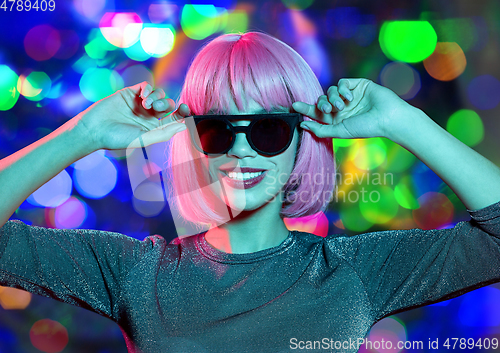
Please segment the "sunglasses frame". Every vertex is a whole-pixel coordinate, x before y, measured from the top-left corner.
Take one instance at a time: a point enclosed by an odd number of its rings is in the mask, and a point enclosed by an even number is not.
[[[260,154],[267,156],[272,156],[280,154],[289,147],[293,139],[293,136],[296,126],[300,135],[302,129],[300,126],[300,122],[304,121],[303,115],[296,113],[271,113],[267,114],[251,114],[229,115],[195,115],[184,118],[188,128],[191,140],[197,150],[209,156],[214,156],[226,154],[234,145],[236,138],[236,133],[245,133],[247,141],[252,148],[253,149]],[[260,150],[254,144],[250,137],[253,126],[262,119],[279,119],[286,122],[290,128],[291,133],[286,146],[276,152],[271,153]],[[220,120],[225,122],[232,132],[232,141],[229,147],[225,150],[219,153],[209,153],[203,150],[199,144],[199,138],[196,127],[198,124],[205,120]],[[229,120],[251,120],[250,124],[246,126],[233,126]]]

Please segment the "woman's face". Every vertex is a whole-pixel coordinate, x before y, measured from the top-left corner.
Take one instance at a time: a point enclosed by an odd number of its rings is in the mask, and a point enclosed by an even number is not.
[[[292,171],[298,144],[299,134],[295,128],[293,139],[288,149],[276,156],[263,156],[251,148],[244,133],[237,133],[234,145],[226,154],[218,156],[207,156],[199,152],[201,157],[211,176],[212,180],[216,180],[220,182],[209,184],[212,192],[234,210],[241,211],[251,211],[271,202],[282,204],[282,190],[289,178]],[[251,99],[247,111],[239,111],[234,104],[226,114],[263,114],[267,113],[263,107]],[[251,120],[232,120],[233,126],[246,126],[250,124]],[[250,180],[240,171],[246,172],[243,168],[253,168],[263,171],[249,174]],[[288,113],[289,109],[283,108],[272,112],[279,112]],[[246,183],[241,178],[249,180]]]

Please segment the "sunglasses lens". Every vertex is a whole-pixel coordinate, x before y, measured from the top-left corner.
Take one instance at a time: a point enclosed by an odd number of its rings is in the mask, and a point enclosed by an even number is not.
[[[231,144],[232,140],[232,133],[229,127],[224,121],[207,119],[199,122],[196,126],[198,134],[200,139],[201,147],[204,151],[208,153],[212,153],[216,154],[221,153],[227,150]]]
[[[289,125],[284,121],[280,119],[261,119],[253,126],[251,134],[251,139],[257,149],[267,153],[275,153],[286,147],[290,139],[291,133]]]

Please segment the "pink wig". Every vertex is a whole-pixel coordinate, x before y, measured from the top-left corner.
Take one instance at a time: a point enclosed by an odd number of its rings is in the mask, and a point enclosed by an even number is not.
[[[315,105],[319,96],[324,94],[319,82],[309,66],[299,54],[286,44],[267,34],[256,32],[249,32],[244,34],[228,34],[217,37],[202,48],[194,59],[187,73],[178,104],[184,103],[188,105],[193,115],[203,115],[210,111],[217,113],[228,111],[232,100],[241,112],[245,109],[243,96],[251,97],[268,111],[281,106],[291,108],[293,102],[300,101]],[[324,195],[332,195],[335,185],[335,164],[333,154],[332,139],[318,138],[305,130],[301,135],[293,171],[284,187],[285,199],[280,213],[281,217],[294,218],[313,214],[325,209],[329,201]],[[191,222],[213,224],[223,219],[214,209],[213,197],[209,197],[201,190],[200,185],[205,185],[196,169],[201,168],[201,161],[192,159],[197,154],[192,146],[187,129],[186,130],[175,135],[169,142],[168,152],[171,174],[167,176],[172,182],[171,192],[178,197],[177,206],[182,217]],[[303,197],[286,197],[295,194]],[[308,179],[302,177],[309,173]],[[304,120],[312,120],[305,116]]]

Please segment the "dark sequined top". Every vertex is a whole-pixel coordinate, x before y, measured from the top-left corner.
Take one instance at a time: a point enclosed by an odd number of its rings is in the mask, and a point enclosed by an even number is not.
[[[168,243],[161,236],[151,236],[141,241],[116,233],[92,230],[59,230],[28,226],[18,221],[10,221],[0,229],[0,284],[19,288],[91,310],[117,322],[121,327],[130,352],[259,352],[296,352],[298,341],[315,341],[342,342],[344,348],[330,350],[337,352],[355,352],[357,338],[363,338],[373,324],[384,317],[404,310],[447,299],[500,280],[500,202],[471,213],[472,221],[459,223],[452,229],[423,231],[418,229],[369,233],[351,237],[334,235],[323,238],[293,230],[284,242],[276,247],[249,254],[227,254],[212,248],[201,234]]]

